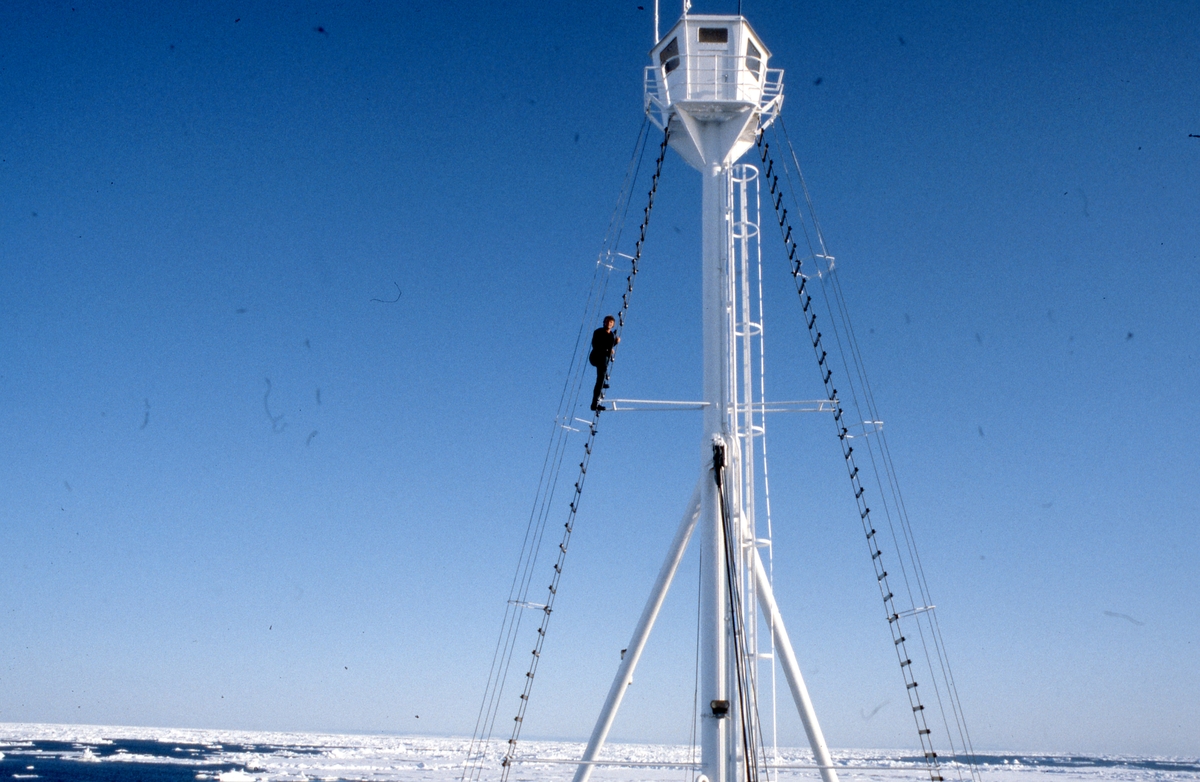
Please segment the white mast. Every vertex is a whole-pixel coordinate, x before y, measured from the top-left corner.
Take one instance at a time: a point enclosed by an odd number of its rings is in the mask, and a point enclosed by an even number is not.
[[[741,447],[752,438],[752,397],[741,383],[748,365],[738,368],[738,327],[749,328],[745,307],[738,306],[731,254],[735,239],[731,168],[754,144],[757,131],[773,122],[782,102],[782,71],[765,68],[769,52],[742,16],[688,15],[689,2],[684,0],[684,15],[651,49],[652,65],[645,70],[646,111],[658,127],[670,130],[670,145],[702,176],[703,429],[700,446],[701,476],[630,643],[573,781],[586,782],[604,743],[663,600],[694,529],[699,532],[702,560],[700,610],[700,725],[702,780],[706,782],[738,782],[745,777],[746,760],[740,738],[741,716],[736,706],[738,681],[733,609],[728,583],[742,584],[755,595],[746,602],[761,607],[778,643],[784,672],[825,782],[838,780],[766,573],[755,547],[755,532],[745,497],[753,488],[743,484],[743,475],[754,476]],[[735,561],[728,563],[724,519],[714,471],[714,445],[725,451],[724,484]]]

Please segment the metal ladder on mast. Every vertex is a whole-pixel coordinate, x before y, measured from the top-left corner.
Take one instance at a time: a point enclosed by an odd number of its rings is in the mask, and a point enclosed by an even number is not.
[[[745,596],[742,607],[747,663],[756,688],[755,703],[763,688],[759,668],[760,661],[766,662],[770,672],[771,762],[778,764],[777,698],[774,628],[767,622],[765,637],[761,637],[760,605],[754,576],[754,558],[760,549],[766,549],[768,573],[773,570],[772,532],[766,450],[765,359],[761,251],[759,218],[760,212],[759,171],[752,163],[740,163],[731,167],[728,174],[729,244],[731,299],[735,305],[731,339],[737,354],[731,369],[734,406],[731,417],[731,429],[741,456],[736,462],[740,474],[734,476],[735,504],[739,536],[741,594]],[[763,537],[759,535],[757,504],[760,465],[765,528]]]

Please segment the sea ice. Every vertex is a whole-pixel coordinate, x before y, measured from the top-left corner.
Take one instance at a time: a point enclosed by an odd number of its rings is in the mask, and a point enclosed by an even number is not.
[[[0,748],[8,753],[9,761],[28,762],[47,757],[68,761],[132,764],[149,763],[193,766],[195,778],[234,782],[298,782],[302,780],[361,780],[365,782],[461,782],[469,739],[411,736],[349,735],[0,723]],[[1200,762],[1196,758],[1092,757],[1031,753],[989,753],[976,756],[985,782],[1200,782]],[[597,766],[592,777],[595,782],[693,782],[694,749],[690,746],[616,743],[607,745],[601,759],[623,765]],[[928,782],[929,774],[917,753],[911,750],[833,750],[842,782]],[[509,782],[570,782],[584,744],[564,741],[523,741]],[[808,749],[781,748],[764,782],[818,782]],[[493,741],[479,782],[498,782],[505,743]],[[947,782],[973,782],[967,770],[948,761],[941,768]]]

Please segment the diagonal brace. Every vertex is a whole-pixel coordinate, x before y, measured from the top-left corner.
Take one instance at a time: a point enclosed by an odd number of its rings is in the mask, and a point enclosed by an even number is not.
[[[700,515],[700,504],[702,476],[694,490],[653,588],[637,624],[595,726],[580,764],[574,776],[573,782],[587,782],[594,767],[594,762],[604,745],[626,690],[632,682],[633,674]]]
[[[757,595],[766,620],[775,636],[782,666],[809,741],[823,782],[838,782],[838,776],[833,767],[831,755],[820,727],[793,648],[787,633],[759,552],[755,548],[752,558]]]

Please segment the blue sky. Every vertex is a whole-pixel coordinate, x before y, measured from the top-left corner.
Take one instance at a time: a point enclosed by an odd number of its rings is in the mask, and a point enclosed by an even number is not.
[[[394,4],[207,4],[204,10],[83,2],[9,7],[0,32],[0,400],[0,721],[469,734],[595,260],[641,121],[641,72],[652,37],[649,13],[633,3]],[[747,0],[743,9],[786,73],[784,114],[849,299],[977,748],[1196,754],[1200,695],[1196,507],[1200,187],[1200,21],[1191,3],[793,3]],[[585,737],[693,483],[698,417],[667,415],[606,418],[526,729],[529,736]],[[829,427],[799,416],[771,423],[778,593],[832,746],[908,746],[911,726]],[[668,158],[613,386],[621,396],[691,398],[699,394],[699,178],[673,154]],[[686,741],[692,678],[694,560],[688,559],[613,735],[623,739]],[[768,240],[768,352],[775,397],[820,396],[779,247]],[[799,723],[783,719],[781,741],[801,743]],[[733,3],[705,2],[695,11],[732,13]]]

